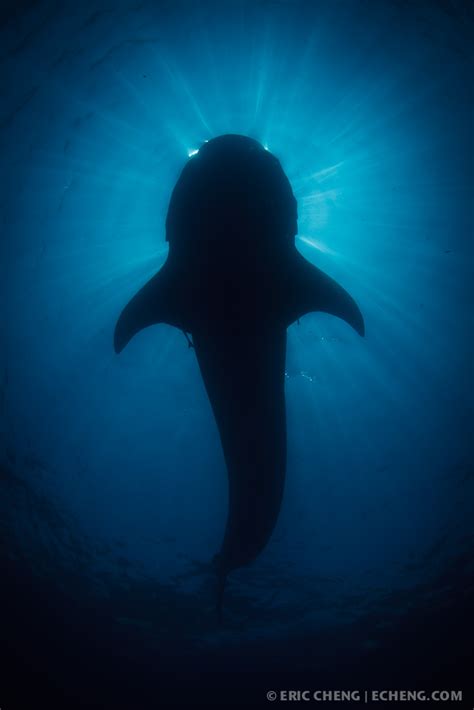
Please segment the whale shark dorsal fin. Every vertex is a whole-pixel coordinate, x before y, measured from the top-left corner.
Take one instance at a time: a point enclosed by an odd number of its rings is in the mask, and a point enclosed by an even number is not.
[[[294,274],[294,281],[292,287],[293,295],[290,322],[293,322],[303,315],[315,311],[321,311],[339,317],[350,325],[361,336],[365,336],[365,328],[363,316],[357,304],[347,291],[333,279],[309,262],[298,252]]]
[[[167,262],[161,270],[146,283],[132,298],[125,307],[119,317],[115,327],[114,336],[114,348],[116,353],[120,353],[133,337],[143,329],[158,323],[165,323],[187,331],[187,326],[179,315],[181,309],[179,303],[179,294],[176,289],[176,280],[172,277]]]

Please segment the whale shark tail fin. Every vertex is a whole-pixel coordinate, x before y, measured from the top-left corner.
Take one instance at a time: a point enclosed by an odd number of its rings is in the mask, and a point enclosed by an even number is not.
[[[291,301],[290,313],[288,315],[288,325],[309,312],[320,311],[339,317],[351,326],[361,336],[365,336],[365,326],[362,314],[357,304],[350,294],[333,279],[305,259],[302,255],[298,253],[297,264],[294,274],[294,285],[292,289],[293,297]]]
[[[122,311],[116,324],[114,334],[114,348],[116,353],[120,353],[134,336],[143,329],[158,323],[165,323],[186,331],[190,330],[181,315],[183,310],[178,289],[176,287],[177,280],[166,262],[161,270],[146,283],[132,298]]]

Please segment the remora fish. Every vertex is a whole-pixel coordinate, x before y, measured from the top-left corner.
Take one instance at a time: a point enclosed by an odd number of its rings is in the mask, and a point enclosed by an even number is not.
[[[218,610],[220,615],[225,580],[229,572],[254,560],[268,542],[277,520],[283,493],[286,466],[285,365],[287,327],[309,311],[323,311],[341,318],[364,336],[364,318],[352,297],[335,281],[304,259],[296,249],[297,203],[279,161],[257,141],[240,135],[224,135],[206,142],[186,164],[173,191],[166,221],[166,238],[169,243],[169,256],[160,271],[135,295],[121,313],[115,329],[114,346],[118,354],[137,332],[156,323],[167,323],[191,335],[199,366],[217,423],[228,471],[229,491],[228,519],[221,549],[213,560],[218,580]]]

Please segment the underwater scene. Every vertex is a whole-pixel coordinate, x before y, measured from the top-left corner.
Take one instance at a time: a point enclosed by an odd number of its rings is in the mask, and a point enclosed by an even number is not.
[[[463,700],[423,706],[472,707],[473,557],[473,213],[472,8],[462,2],[319,0],[46,2],[5,3],[0,10],[0,253],[2,346],[0,350],[0,584],[3,667],[0,708],[69,707],[273,706],[266,693],[283,689],[348,689],[405,688],[463,690]],[[169,250],[164,226],[172,191],[183,168],[207,142],[226,133],[252,137],[280,161],[298,203],[297,250],[309,261],[341,284],[357,302],[365,321],[364,338],[331,313],[310,312],[288,327],[285,369],[287,460],[283,499],[273,535],[255,561],[228,574],[221,622],[216,617],[212,561],[222,542],[228,511],[228,475],[218,430],[191,342],[180,329],[161,322],[139,332],[119,355],[114,350],[114,329],[125,304],[164,264]]]

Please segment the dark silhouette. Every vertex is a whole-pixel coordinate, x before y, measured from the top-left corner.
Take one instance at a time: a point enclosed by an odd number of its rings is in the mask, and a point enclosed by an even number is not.
[[[218,426],[229,476],[229,509],[224,541],[214,560],[218,581],[218,609],[220,615],[225,581],[229,572],[254,560],[266,544],[274,528],[282,500],[286,462],[286,436],[284,382],[287,327],[309,311],[325,311],[346,320],[360,335],[364,334],[363,317],[353,298],[336,282],[305,260],[295,247],[297,228],[297,203],[279,161],[256,141],[240,135],[225,135],[206,142],[186,164],[173,191],[165,224],[170,255],[160,271],[136,294],[122,312],[115,329],[115,350],[119,353],[138,331],[155,323],[168,323],[191,335],[198,362]]]

